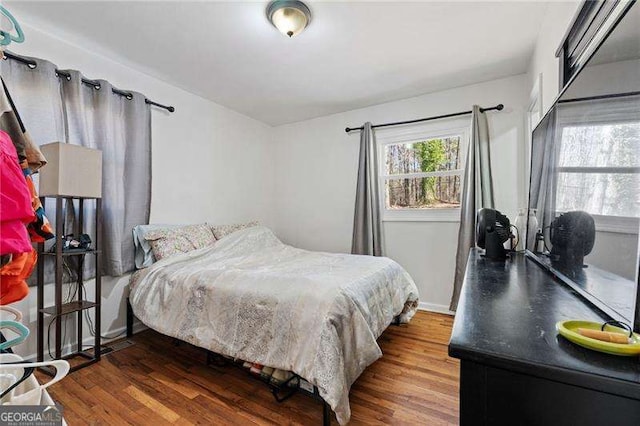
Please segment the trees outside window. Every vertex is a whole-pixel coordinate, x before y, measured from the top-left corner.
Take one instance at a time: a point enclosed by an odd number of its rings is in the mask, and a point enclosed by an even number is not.
[[[558,178],[556,200],[556,210],[561,211],[583,210],[593,215],[607,216],[638,217],[640,202],[640,164],[637,154],[638,150],[637,143],[640,138],[640,123],[619,123],[615,124],[572,126],[563,127],[562,131],[558,170]]]
[[[381,190],[383,193],[385,220],[403,219],[408,217],[419,220],[428,220],[444,213],[450,213],[454,220],[459,213],[464,157],[463,153],[467,140],[465,131],[433,135],[428,134],[418,138],[413,137],[408,141],[383,141],[380,147]]]

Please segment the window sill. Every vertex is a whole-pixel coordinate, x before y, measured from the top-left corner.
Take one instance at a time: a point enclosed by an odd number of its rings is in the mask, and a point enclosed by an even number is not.
[[[608,216],[600,215],[593,215],[597,232],[601,232],[616,233],[636,235],[639,233],[639,219],[637,218]]]
[[[389,211],[389,210],[384,211],[382,219],[383,222],[443,222],[460,223],[460,208],[455,209],[447,209],[424,211],[400,210]]]

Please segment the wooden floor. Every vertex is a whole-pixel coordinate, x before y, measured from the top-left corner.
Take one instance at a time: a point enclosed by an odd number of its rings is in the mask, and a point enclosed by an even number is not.
[[[98,363],[75,372],[49,389],[54,399],[64,407],[64,415],[69,425],[94,424],[116,425],[125,424],[229,424],[240,425],[263,424],[290,424],[321,425],[322,404],[301,393],[280,404],[275,401],[266,386],[235,367],[213,367],[205,365],[206,356],[203,350],[183,343],[176,348],[171,339],[149,330],[133,336],[134,345],[107,355]],[[447,357],[447,347],[452,325],[452,317],[419,311],[409,325],[390,326],[379,340],[384,356],[365,371],[352,387],[350,397],[352,416],[350,424],[420,424],[437,425],[458,423],[458,391],[459,361]]]

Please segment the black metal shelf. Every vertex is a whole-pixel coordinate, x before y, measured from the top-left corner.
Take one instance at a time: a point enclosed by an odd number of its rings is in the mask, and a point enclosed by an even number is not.
[[[61,357],[61,359],[68,361],[77,358],[84,358],[85,361],[78,363],[71,364],[70,368],[70,372],[73,372],[92,364],[98,362],[100,357],[96,357],[90,351],[92,350],[86,350],[82,351],[77,351],[73,353]],[[56,372],[54,368],[50,367],[40,367],[39,370],[52,377],[55,376]],[[110,347],[104,346],[100,346],[100,355],[104,355],[113,351]]]
[[[38,243],[37,282],[38,286],[37,309],[38,319],[37,342],[37,361],[43,361],[45,352],[44,337],[49,330],[45,323],[45,317],[52,318],[49,327],[54,324],[55,345],[53,359],[70,359],[78,357],[86,359],[83,363],[72,365],[71,372],[100,360],[101,353],[101,276],[100,271],[102,259],[99,238],[101,234],[101,199],[97,198],[95,202],[95,221],[94,250],[76,250],[62,251],[62,244],[57,244],[52,251],[45,251],[44,243]],[[86,296],[84,287],[83,262],[79,262],[74,266],[77,289],[73,300],[63,302],[63,257],[91,255],[95,256],[94,301],[83,300]],[[85,233],[84,212],[84,205],[90,198],[61,196],[57,197],[39,197],[44,208],[48,198],[55,200],[56,213],[55,222],[55,236],[60,236],[64,234],[65,200],[78,200],[77,207],[77,219],[73,232],[80,234]],[[72,314],[76,314],[76,347],[73,353],[63,356],[62,349],[62,317]],[[44,264],[53,260],[55,268],[55,284],[54,306],[44,307],[45,268]],[[86,310],[93,308],[95,313],[95,333],[93,337],[92,353],[84,350],[83,341],[83,330],[84,314]],[[76,203],[72,203],[74,210]]]
[[[67,256],[88,255],[96,255],[101,253],[101,251],[97,250],[80,250],[76,251],[64,251],[62,252],[62,256]],[[47,252],[42,252],[41,255],[48,256],[55,256],[58,254],[57,253],[49,251],[45,251]]]
[[[79,300],[66,303],[61,305],[60,310],[60,315],[66,315],[71,313],[80,311],[92,308],[97,306],[97,303],[84,300]],[[40,309],[40,313],[41,312],[47,315],[58,315],[56,306],[52,306],[46,308]]]

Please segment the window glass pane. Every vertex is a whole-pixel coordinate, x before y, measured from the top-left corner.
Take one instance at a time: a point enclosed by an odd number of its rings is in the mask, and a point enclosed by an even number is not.
[[[639,217],[640,207],[640,175],[631,173],[627,174],[585,173],[559,173],[556,200],[556,210],[563,211],[583,210],[591,214],[628,217]]]
[[[398,144],[386,145],[384,154],[385,156],[385,165],[386,175],[413,173],[455,170],[460,168],[459,160],[460,142],[460,136],[453,136],[451,137],[431,139],[419,142]]]
[[[403,179],[390,179],[386,181],[386,207],[389,209],[426,209],[449,208],[456,208],[460,206],[460,175],[449,176]]]
[[[622,124],[613,124],[566,127],[562,129],[562,138],[559,167],[635,167],[640,166],[640,161],[638,141],[640,137],[640,123],[624,123]]]

